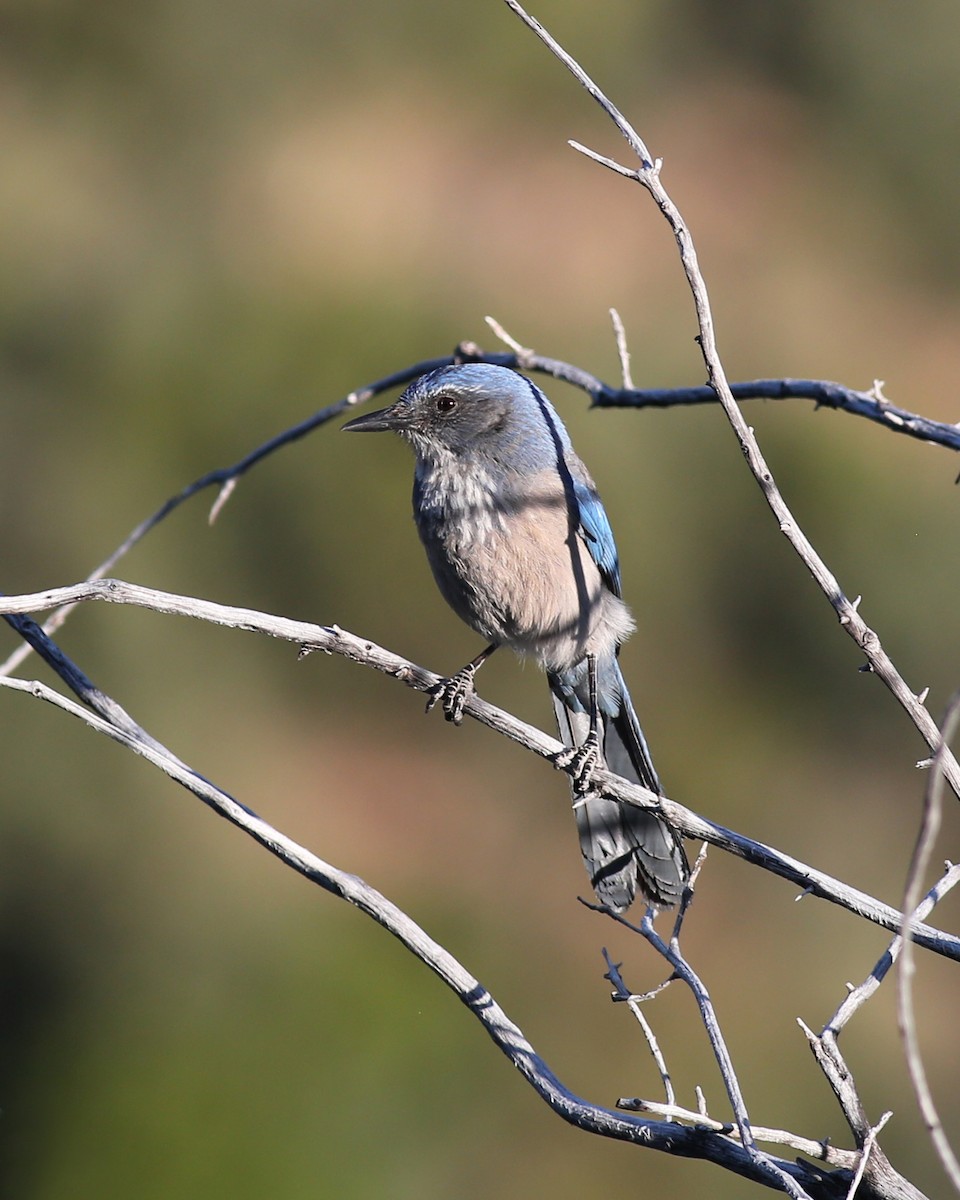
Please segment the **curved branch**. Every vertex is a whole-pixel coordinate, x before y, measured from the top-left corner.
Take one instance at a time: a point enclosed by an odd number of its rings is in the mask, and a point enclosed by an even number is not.
[[[824,380],[783,378],[735,382],[729,384],[730,393],[736,401],[755,399],[776,400],[801,399],[813,401],[818,409],[822,407],[857,415],[877,423],[889,430],[954,450],[960,450],[960,427],[931,419],[892,404],[881,393],[878,385],[867,391],[852,389],[838,383]],[[595,407],[668,407],[717,402],[717,395],[710,386],[663,389],[607,388],[605,384],[594,400]]]
[[[296,441],[357,405],[366,402],[382,392],[404,385],[430,370],[453,361],[451,356],[419,362],[354,391],[297,424],[275,435],[248,453],[232,465],[207,472],[170,497],[153,513],[137,525],[117,548],[86,577],[91,581],[102,578],[157,525],[193,496],[212,487],[219,487],[219,492],[210,510],[209,521],[213,523],[241,477],[249,470],[274,452]],[[30,646],[24,642],[0,666],[0,676],[12,674],[30,653]],[[49,634],[61,627],[72,610],[72,605],[65,605],[56,611],[44,625],[44,631]]]
[[[327,627],[155,590],[117,580],[100,580],[18,597],[0,597],[0,614],[37,648],[39,629],[23,631],[27,623],[21,614],[43,611],[60,605],[95,600],[134,605],[165,614],[179,615],[280,638],[300,645],[305,651],[320,650],[333,653],[393,677],[420,692],[434,692],[442,677],[336,625]],[[904,919],[898,910],[779,851],[708,820],[680,804],[598,768],[593,779],[604,794],[637,806],[656,808],[682,835],[710,843],[798,885],[805,892],[829,901],[888,930],[898,932]],[[463,712],[551,762],[563,756],[563,744],[474,695],[466,704]],[[960,939],[924,924],[913,928],[915,942],[948,958],[960,960]],[[46,659],[74,690],[84,687],[82,676],[79,684],[65,671],[62,660]]]
[[[115,550],[88,575],[88,581],[103,578],[156,526],[190,498],[214,486],[219,490],[208,517],[212,525],[243,475],[271,454],[296,441],[355,406],[409,382],[432,369],[459,361],[485,362],[549,376],[585,391],[595,408],[661,408],[716,402],[717,394],[710,386],[660,389],[639,389],[629,386],[613,387],[588,371],[573,364],[520,347],[511,352],[486,352],[473,341],[463,341],[451,355],[420,361],[354,391],[262,443],[232,465],[207,472],[167,499],[156,511],[138,524]],[[730,384],[731,394],[738,400],[759,398],[771,400],[809,399],[819,406],[849,412],[871,419],[891,430],[954,449],[960,449],[960,427],[938,422],[895,406],[880,396],[877,386],[869,392],[860,392],[826,380],[768,379]],[[12,674],[31,652],[24,642],[0,666],[0,676]],[[55,612],[44,624],[45,632],[52,633],[61,627],[72,610],[69,605]],[[622,325],[617,330],[623,363]]]
[[[798,524],[776,484],[752,428],[748,426],[734,398],[718,352],[709,297],[691,234],[680,212],[660,180],[661,161],[653,161],[636,131],[587,74],[538,22],[527,14],[516,0],[505,0],[508,6],[530,27],[605,111],[638,156],[641,166],[636,169],[626,168],[573,142],[574,147],[645,188],[670,226],[692,296],[699,327],[698,340],[708,375],[708,383],[724,410],[745,459],[783,533],[836,612],[841,625],[864,653],[870,670],[877,674],[906,710],[934,753],[941,743],[938,727],[920,699],[909,687],[882,646],[877,634],[858,613],[859,599],[851,601]],[[960,767],[952,756],[943,759],[942,771],[954,792],[960,797]]]
[[[356,907],[393,935],[447,985],[483,1026],[490,1037],[555,1114],[576,1127],[595,1134],[680,1156],[710,1161],[745,1178],[770,1185],[770,1164],[803,1188],[792,1193],[818,1200],[835,1200],[849,1172],[827,1173],[805,1163],[768,1159],[762,1165],[739,1143],[713,1130],[686,1128],[675,1123],[634,1117],[584,1100],[564,1085],[490,993],[468,970],[398,907],[362,879],[329,864],[269,824],[244,805],[200,775],[140,727],[117,703],[99,691],[30,618],[12,615],[9,620],[46,661],[54,664],[86,703],[94,708],[92,712],[38,681],[0,677],[0,687],[22,692],[48,702],[146,759],[285,864],[311,882]]]
[[[883,396],[879,382],[867,391],[854,389],[833,381],[789,378],[767,378],[729,383],[730,394],[738,401],[758,399],[776,401],[799,399],[812,401],[816,407],[845,412],[871,420],[889,430],[960,452],[960,425],[940,422],[894,405]],[[524,347],[499,354],[486,352],[473,342],[463,342],[459,348],[459,356],[465,360],[489,362],[548,376],[575,386],[590,396],[593,408],[670,408],[718,402],[717,392],[709,385],[666,388],[638,388],[630,385],[614,386],[583,368]],[[615,322],[621,364],[623,360],[622,325],[618,330]]]

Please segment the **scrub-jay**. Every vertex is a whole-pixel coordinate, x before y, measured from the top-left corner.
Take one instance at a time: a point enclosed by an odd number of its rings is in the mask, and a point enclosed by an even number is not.
[[[629,907],[637,890],[658,906],[676,903],[689,871],[679,836],[664,820],[650,811],[602,797],[589,789],[590,774],[597,763],[662,795],[662,789],[617,661],[619,646],[635,625],[622,599],[618,558],[609,522],[593,482],[549,400],[528,378],[506,368],[483,363],[438,368],[415,381],[391,407],[351,420],[343,428],[356,431],[395,431],[411,444],[416,454],[413,512],[437,585],[455,612],[490,644],[480,655],[444,684],[432,700],[442,699],[446,717],[458,724],[478,666],[501,644],[536,659],[547,674],[561,737],[569,748],[581,851],[599,901],[619,912]]]

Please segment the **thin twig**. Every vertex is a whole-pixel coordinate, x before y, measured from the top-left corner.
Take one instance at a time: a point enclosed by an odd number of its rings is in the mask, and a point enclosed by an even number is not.
[[[741,1140],[748,1147],[755,1144],[741,1088],[707,988],[698,975],[683,956],[677,939],[671,937],[670,944],[665,943],[653,927],[649,909],[642,919],[639,931],[672,967],[677,976],[685,982],[692,992],[699,1008],[702,1020],[718,1064]]]
[[[692,868],[683,888],[671,936],[673,942],[678,942],[682,929],[683,923],[694,897],[696,885],[708,854],[708,842],[702,842]]]
[[[532,29],[574,76],[581,85],[609,115],[640,161],[644,169],[653,170],[655,166],[645,145],[635,130],[577,62],[549,33],[537,20],[529,15],[516,0],[505,0],[508,6],[528,27]]]
[[[656,909],[648,907],[638,928],[621,914],[605,910],[612,919],[643,936],[671,966],[672,974],[687,984],[694,996],[730,1102],[741,1143],[754,1158],[759,1168],[768,1175],[773,1185],[796,1200],[808,1200],[807,1194],[792,1176],[782,1171],[777,1164],[758,1147],[750,1126],[749,1118],[738,1078],[706,986],[685,958],[680,948],[679,935],[683,914],[693,900],[697,877],[705,859],[705,851],[701,850],[697,862],[684,887],[684,901],[668,946],[657,933],[652,924]]]
[[[624,325],[617,308],[611,307],[609,312],[613,326],[621,369],[622,384],[624,389],[634,391],[634,384],[631,372],[631,360]]]
[[[533,352],[519,343],[504,327],[496,318],[488,315],[483,319],[495,336],[512,350],[516,356],[518,363],[526,363]]]
[[[629,991],[626,987],[620,971],[621,964],[612,961],[606,948],[602,951],[607,967],[606,977],[615,988],[611,998],[615,1001],[627,1004],[640,1027],[659,1072],[664,1089],[667,1107],[676,1105],[676,1097],[671,1077],[655,1034],[641,1007],[641,1002],[652,998],[663,990],[673,980],[673,975],[654,990],[641,997]]]
[[[788,1131],[751,1124],[751,1130],[756,1141],[776,1145],[785,1145],[798,1152],[829,1165],[853,1171],[861,1159],[861,1152],[833,1146],[829,1141],[819,1141],[801,1136]],[[739,1136],[735,1123],[718,1121],[704,1113],[669,1104],[663,1104],[637,1097],[619,1098],[616,1105],[626,1111],[648,1112],[655,1115],[687,1123],[696,1128],[708,1128],[734,1138]]]
[[[679,978],[687,984],[694,996],[730,1102],[741,1143],[760,1168],[779,1189],[796,1200],[801,1200],[808,1195],[792,1176],[782,1170],[778,1163],[759,1149],[752,1130],[741,1087],[707,988],[683,955],[677,938],[672,938],[668,946],[654,929],[650,908],[641,920],[639,928],[617,915],[615,919],[639,932],[665,959]]]
[[[960,691],[951,700],[944,719],[942,743],[936,752],[925,792],[923,814],[907,877],[904,899],[903,946],[898,989],[898,1020],[909,1072],[922,1118],[941,1163],[955,1191],[960,1192],[960,1164],[947,1136],[930,1087],[920,1050],[913,999],[912,983],[915,969],[912,945],[913,915],[940,826],[942,814],[943,764],[946,748],[953,739],[960,724]]]
[[[889,1110],[884,1113],[876,1124],[870,1128],[859,1155],[859,1159],[855,1173],[848,1192],[846,1200],[853,1200],[860,1184],[864,1177],[871,1155],[875,1150],[879,1134],[892,1116],[893,1112]]]

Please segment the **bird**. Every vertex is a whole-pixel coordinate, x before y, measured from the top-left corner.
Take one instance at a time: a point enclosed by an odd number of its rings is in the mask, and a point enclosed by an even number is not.
[[[610,523],[594,483],[551,402],[530,378],[506,366],[469,362],[438,367],[413,381],[392,406],[349,420],[342,429],[357,432],[393,431],[411,445],[415,455],[413,506],[415,522],[438,588],[454,612],[488,643],[482,653],[440,685],[427,708],[440,699],[446,718],[459,725],[478,669],[499,646],[535,660],[546,673],[560,736],[568,750],[560,764],[570,772],[582,856],[599,905],[621,914],[639,892],[654,908],[671,907],[679,899],[690,871],[678,832],[657,812],[602,796],[590,783],[598,765],[663,796],[663,791],[619,664],[619,647],[636,625],[622,597],[619,560]]]

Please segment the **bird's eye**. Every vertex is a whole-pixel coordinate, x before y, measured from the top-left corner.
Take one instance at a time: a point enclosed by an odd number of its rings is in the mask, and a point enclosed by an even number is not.
[[[455,408],[457,403],[455,398],[449,395],[440,395],[436,401],[436,408],[439,413],[447,414]]]

